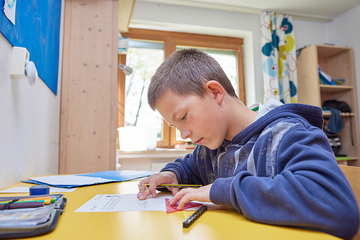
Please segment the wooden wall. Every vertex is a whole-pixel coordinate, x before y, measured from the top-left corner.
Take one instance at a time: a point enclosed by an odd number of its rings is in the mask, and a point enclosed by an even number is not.
[[[61,98],[60,149],[59,174],[71,174],[111,170],[115,170],[116,138],[116,120],[117,56],[118,12],[118,0],[65,0],[64,27],[64,41]]]

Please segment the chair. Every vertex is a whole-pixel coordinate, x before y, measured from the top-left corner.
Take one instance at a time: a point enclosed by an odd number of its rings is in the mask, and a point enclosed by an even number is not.
[[[358,206],[360,206],[360,167],[357,167],[340,165],[339,166],[347,178],[347,179],[349,182],[355,195],[357,200]],[[360,240],[360,231],[357,231],[359,232],[355,235],[354,239]]]

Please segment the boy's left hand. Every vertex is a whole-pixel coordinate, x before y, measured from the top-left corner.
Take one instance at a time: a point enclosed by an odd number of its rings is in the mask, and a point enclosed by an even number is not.
[[[176,194],[169,202],[170,205],[175,205],[177,202],[178,204],[177,210],[182,210],[185,204],[186,203],[190,201],[211,202],[210,199],[210,191],[212,184],[210,184],[203,187],[197,189],[189,188],[183,189]]]

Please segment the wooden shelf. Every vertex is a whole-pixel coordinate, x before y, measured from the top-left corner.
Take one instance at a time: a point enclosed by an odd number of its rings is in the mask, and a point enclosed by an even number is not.
[[[340,116],[343,117],[352,117],[356,115],[353,113],[340,113]],[[327,118],[331,116],[331,113],[329,112],[323,112],[323,117]]]
[[[302,50],[297,59],[298,87],[298,102],[321,107],[324,101],[333,99],[346,102],[352,110],[352,113],[340,113],[343,123],[343,128],[339,133],[342,144],[338,150],[339,154],[352,157],[340,160],[339,159],[338,164],[342,164],[356,166],[360,166],[360,148],[359,125],[357,110],[356,84],[355,77],[353,53],[352,48],[323,45],[312,45]],[[333,78],[346,79],[342,85],[324,85],[320,83],[318,68],[320,66],[322,70]],[[328,119],[331,115],[331,112],[323,112],[323,117]]]
[[[333,85],[321,85],[321,84],[319,85],[321,92],[328,93],[344,92],[349,91],[355,88],[352,86]]]
[[[317,45],[317,54],[319,58],[331,58],[335,56],[343,53],[349,50],[349,48],[345,47],[341,47],[325,45]]]

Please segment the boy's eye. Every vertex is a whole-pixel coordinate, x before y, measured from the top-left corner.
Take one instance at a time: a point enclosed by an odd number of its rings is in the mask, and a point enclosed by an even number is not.
[[[187,113],[181,117],[181,121],[185,120],[187,115]]]

